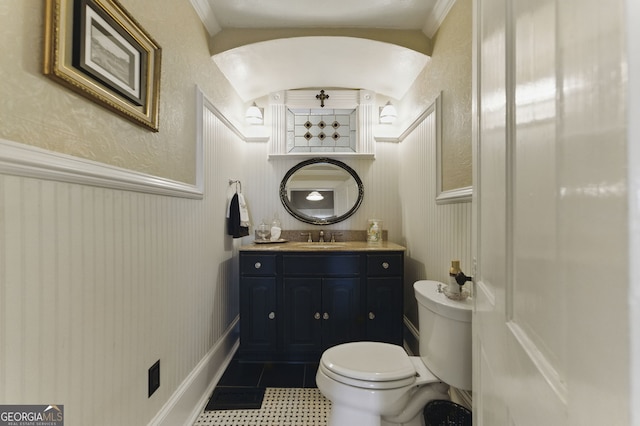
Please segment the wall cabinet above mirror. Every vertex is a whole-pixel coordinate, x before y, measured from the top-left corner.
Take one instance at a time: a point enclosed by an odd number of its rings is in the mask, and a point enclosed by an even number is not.
[[[272,93],[269,98],[269,104],[272,121],[272,131],[269,152],[270,158],[285,157],[311,157],[322,155],[374,158],[375,152],[375,141],[373,135],[373,126],[376,121],[376,97],[374,92],[365,90],[343,90],[320,89],[316,90],[294,90]]]

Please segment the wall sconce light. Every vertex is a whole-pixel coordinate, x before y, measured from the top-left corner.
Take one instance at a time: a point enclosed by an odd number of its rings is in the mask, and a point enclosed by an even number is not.
[[[246,121],[251,124],[255,125],[262,124],[263,122],[263,116],[261,111],[257,106],[255,102],[253,102],[253,103],[247,110],[245,116]]]
[[[397,116],[397,112],[394,106],[393,106],[389,100],[385,105],[380,112],[380,123],[386,124],[390,124],[394,122]]]
[[[317,191],[312,191],[307,195],[306,199],[310,201],[319,201],[325,198]]]

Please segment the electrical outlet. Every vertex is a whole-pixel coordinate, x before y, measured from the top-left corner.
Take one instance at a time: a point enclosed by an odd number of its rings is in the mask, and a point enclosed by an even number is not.
[[[159,360],[151,366],[148,371],[148,397],[151,397],[154,392],[159,388],[160,384],[160,360]]]

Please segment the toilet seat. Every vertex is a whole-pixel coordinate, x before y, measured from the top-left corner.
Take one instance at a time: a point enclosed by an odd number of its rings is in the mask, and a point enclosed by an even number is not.
[[[410,358],[401,346],[377,342],[351,342],[329,348],[323,353],[320,363],[321,370],[329,377],[339,382],[352,386],[370,389],[391,389],[403,387],[413,384],[416,379],[416,368]]]

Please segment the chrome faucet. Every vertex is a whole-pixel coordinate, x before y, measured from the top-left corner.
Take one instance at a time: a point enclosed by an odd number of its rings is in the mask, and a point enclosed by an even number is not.
[[[303,236],[306,235],[308,236],[307,242],[309,243],[313,242],[311,234],[313,233],[309,232],[306,232],[299,234]]]
[[[333,233],[331,234],[331,238],[330,242],[336,242],[335,237],[336,236],[340,236],[343,234],[341,233]]]
[[[318,242],[323,243],[324,243],[324,231],[320,231],[319,235],[319,239]]]

